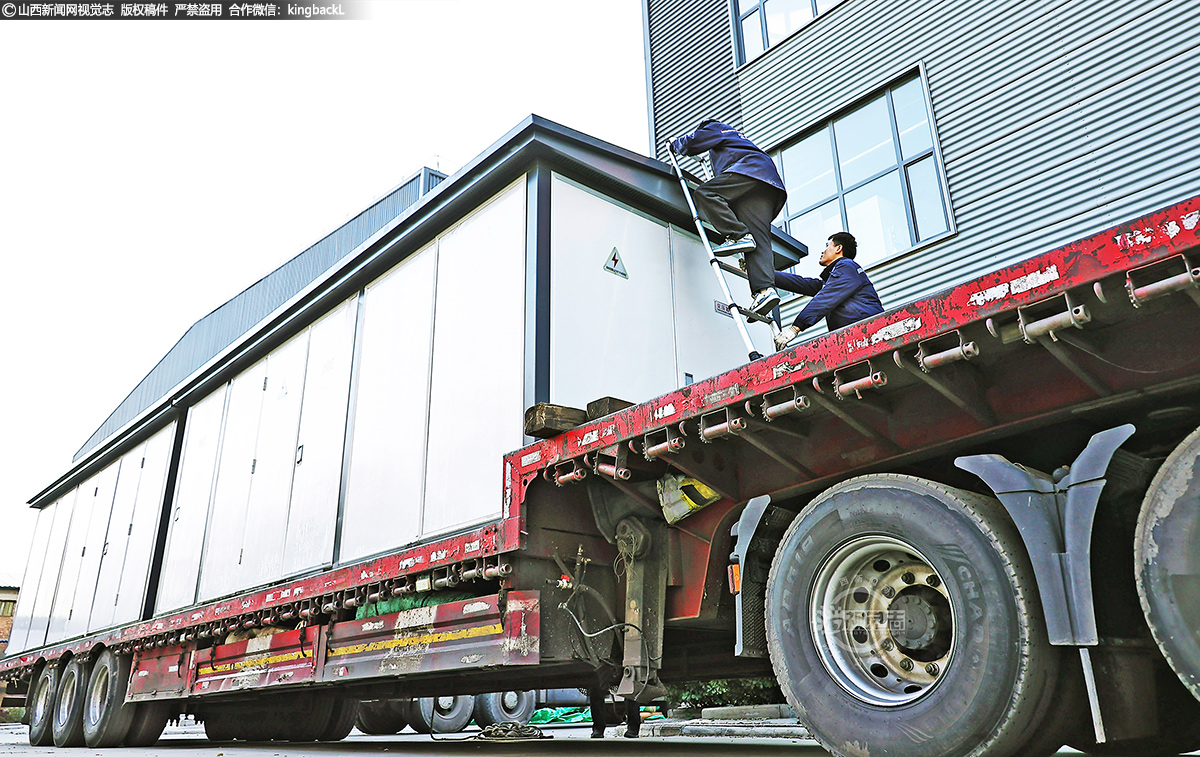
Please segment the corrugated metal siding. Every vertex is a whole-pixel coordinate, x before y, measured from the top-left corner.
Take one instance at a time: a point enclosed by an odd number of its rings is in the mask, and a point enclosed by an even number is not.
[[[690,132],[702,118],[715,117],[740,128],[742,117],[734,60],[730,9],[728,0],[647,0],[647,18],[652,89],[654,148],[660,158],[666,158],[662,144],[668,139]]]
[[[1200,111],[1200,91],[1188,84],[1200,64],[1200,43],[1185,25],[1195,12],[1195,2],[1167,0],[1132,6],[1065,0],[1011,4],[952,2],[932,4],[919,0],[847,0],[786,42],[739,71],[745,132],[763,146],[778,147],[904,72],[925,64],[958,235],[875,267],[870,273],[888,308],[1063,244],[1200,192],[1200,135],[1195,114]]]
[[[74,456],[76,462],[237,339],[408,208],[446,176],[425,168],[373,205],[194,324],[93,434]]]

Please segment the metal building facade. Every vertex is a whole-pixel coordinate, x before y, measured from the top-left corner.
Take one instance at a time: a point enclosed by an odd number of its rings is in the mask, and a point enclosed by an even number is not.
[[[889,308],[1195,194],[1200,178],[1200,131],[1196,126],[1200,92],[1186,84],[1200,64],[1200,43],[1180,25],[1195,14],[1196,3],[1180,0],[1133,5],[1098,4],[1072,0],[1009,4],[907,0],[844,0],[736,71],[737,112],[728,106],[728,73],[735,59],[730,4],[727,0],[647,0],[647,42],[652,74],[655,144],[690,130],[703,115],[734,118],[739,112],[744,133],[770,153],[787,146],[807,131],[911,72],[919,72],[927,86],[956,233],[896,256],[868,270]],[[685,53],[698,43],[692,26],[708,29],[708,22],[690,21],[720,12],[725,17],[726,65],[700,70]],[[824,240],[800,239],[811,246]]]

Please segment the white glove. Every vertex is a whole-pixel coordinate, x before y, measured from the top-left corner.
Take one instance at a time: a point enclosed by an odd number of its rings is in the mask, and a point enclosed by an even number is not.
[[[792,324],[781,329],[779,333],[775,335],[774,340],[775,346],[777,350],[782,350],[799,335],[799,329]]]

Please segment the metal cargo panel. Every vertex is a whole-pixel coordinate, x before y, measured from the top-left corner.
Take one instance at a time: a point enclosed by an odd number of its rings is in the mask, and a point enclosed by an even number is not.
[[[266,361],[266,382],[257,434],[244,530],[241,536],[240,567],[233,590],[244,590],[281,577],[284,543],[295,462],[297,455],[297,439],[310,332],[306,330],[269,354]]]
[[[57,511],[51,529],[34,604],[29,633],[27,638],[26,649],[35,648],[45,643],[52,610],[55,599],[74,507],[79,491],[79,486],[57,500],[54,506]]]
[[[195,602],[205,528],[212,491],[228,385],[224,385],[189,409],[187,418],[179,472],[156,604],[156,612],[165,612],[187,606]]]
[[[681,386],[674,355],[673,301],[668,227],[555,175],[552,185],[551,224],[550,402],[578,408],[607,395],[638,403]]]
[[[295,460],[295,469],[287,521],[282,569],[283,575],[291,575],[308,569],[330,564],[332,560],[342,473],[350,378],[358,304],[357,295],[312,326]]]
[[[144,455],[149,441],[145,441],[121,457],[121,472],[118,478],[110,515],[103,529],[105,536],[87,630],[93,631],[108,627],[112,623],[138,490],[144,470]]]
[[[97,511],[104,510],[95,521],[105,523],[99,527],[102,532],[106,526],[119,464],[119,460],[80,484],[65,545],[46,642],[53,643],[72,636],[73,620],[76,614],[87,615],[86,610],[77,611],[75,604],[81,580],[86,587],[88,580],[83,574],[90,529]],[[89,600],[86,605],[90,609],[90,593],[94,586],[94,573],[88,590]],[[107,493],[107,504],[103,503]],[[89,567],[93,561],[87,560]]]
[[[168,353],[92,435],[74,457],[79,460],[229,345],[396,218],[445,178],[445,174],[424,168],[387,195],[193,325]]]
[[[526,241],[525,182],[523,177],[439,238],[434,340],[429,399],[429,427],[422,532],[427,535],[500,515],[501,460],[504,453],[521,445],[524,412],[525,264]]]
[[[59,509],[56,502],[38,512],[25,572],[23,576],[8,643],[4,654],[10,655],[27,649],[28,636],[33,616],[33,609],[37,595],[55,513]]]
[[[732,315],[721,309],[725,298],[708,262],[707,254],[698,237],[672,226],[670,232],[676,354],[678,373],[673,389],[718,374],[747,362],[747,353]],[[747,329],[756,348],[764,356],[774,352],[773,338],[767,324],[747,324]],[[746,280],[729,274],[724,275],[735,300],[747,306],[751,298]]]
[[[201,563],[198,599],[203,602],[224,595],[239,588],[239,578],[250,488],[255,464],[254,455],[265,389],[266,359],[259,361],[231,381],[227,408],[222,430],[220,454],[204,539],[204,551]]]
[[[86,633],[96,587],[96,583],[103,553],[116,486],[123,466],[118,460],[80,486],[80,500],[91,494],[90,514],[86,522],[74,592],[65,622],[63,638],[72,638]],[[60,584],[60,599],[63,591],[62,584],[67,580],[65,560],[64,574]],[[77,499],[76,518],[85,513]],[[47,640],[54,641],[54,622]],[[73,520],[72,529],[85,522]]]
[[[121,574],[111,625],[123,624],[141,619],[144,607],[152,558],[162,516],[167,475],[176,434],[176,424],[172,423],[148,440],[144,446],[139,483],[133,511],[127,532],[126,545],[121,567]]]
[[[366,288],[354,389],[352,430],[349,436],[348,471],[340,533],[339,561],[348,562],[409,543],[419,534],[424,470],[436,247],[430,244]]]

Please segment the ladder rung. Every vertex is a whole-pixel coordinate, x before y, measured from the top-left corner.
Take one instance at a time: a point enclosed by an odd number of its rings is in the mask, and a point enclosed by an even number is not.
[[[745,317],[747,321],[770,324],[774,323],[773,319],[768,316],[761,316],[735,303],[730,306],[731,310],[736,309]]]
[[[726,263],[718,259],[718,266],[724,271],[744,279],[748,279],[747,274],[740,269],[740,267]]]

